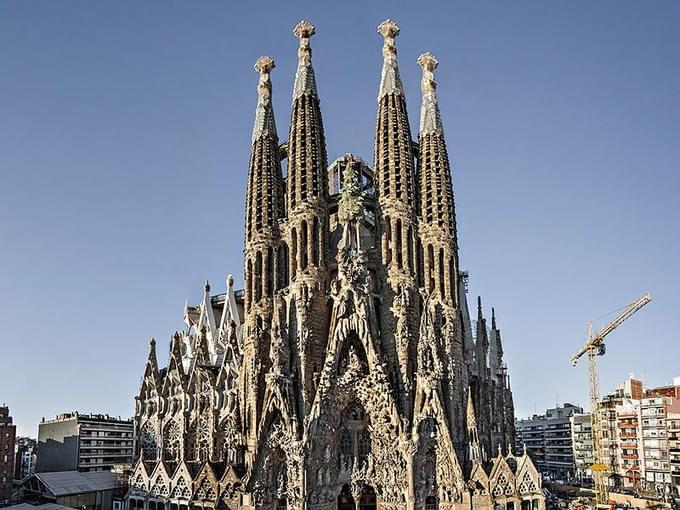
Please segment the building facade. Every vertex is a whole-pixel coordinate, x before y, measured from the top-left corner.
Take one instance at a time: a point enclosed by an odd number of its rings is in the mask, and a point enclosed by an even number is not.
[[[644,466],[644,479],[647,490],[655,492],[661,495],[671,493],[673,489],[673,478],[671,472],[671,460],[669,440],[669,422],[668,415],[680,412],[680,400],[674,397],[660,396],[642,398],[640,405],[640,411],[642,430],[642,439]]]
[[[110,470],[115,464],[132,464],[134,457],[134,424],[131,419],[125,420],[101,414],[82,414],[76,412],[59,414],[54,420],[44,420],[39,424],[38,441],[39,453],[35,472],[74,471],[86,472]]]
[[[9,413],[9,408],[5,405],[0,406],[0,505],[8,504],[12,499],[13,485],[15,452],[16,430],[16,425],[13,424],[13,420]]]
[[[576,479],[581,482],[592,482],[592,477],[591,467],[595,462],[593,451],[593,441],[592,434],[591,417],[589,413],[575,413],[570,417],[572,445],[574,460],[574,471]]]
[[[673,384],[644,390],[642,382],[631,377],[618,387],[613,393],[602,398],[598,405],[600,433],[601,456],[607,467],[607,482],[611,490],[630,488],[648,495],[664,496],[670,494],[680,497],[680,397],[680,378],[676,378]],[[586,469],[595,462],[592,450],[592,434],[590,430],[589,415],[577,415],[572,418],[572,442],[577,468],[577,477],[582,478],[585,473],[578,465]],[[577,427],[583,434],[577,432]]]
[[[34,439],[26,437],[19,437],[16,442],[15,467],[15,471],[14,478],[17,480],[22,480],[35,472],[37,460],[37,441]]]
[[[526,452],[514,456],[514,407],[495,312],[488,325],[478,299],[476,321],[468,314],[465,273],[460,272],[452,180],[433,73],[438,63],[431,54],[421,54],[422,103],[417,141],[411,135],[394,43],[400,28],[388,19],[378,27],[384,41],[373,167],[349,154],[329,166],[310,43],[315,27],[303,20],[294,29],[299,45],[288,140],[279,141],[271,102],[273,60],[262,56],[255,65],[259,78],[246,201],[244,256],[245,290],[236,291],[230,276],[226,293],[214,295],[207,283],[201,304],[184,308],[185,329],[172,335],[168,365],[159,367],[153,339],[136,404],[139,458],[130,481],[129,508],[184,510],[194,506],[214,508],[319,509],[456,509],[504,507],[509,510],[544,509],[540,476]],[[288,175],[281,174],[284,159]]]
[[[516,435],[516,442],[519,447],[525,447],[541,472],[557,479],[572,479],[576,473],[576,469],[572,439],[572,426],[571,417],[575,414],[583,413],[583,409],[572,404],[566,403],[561,407],[547,409],[544,415],[535,415],[530,418],[516,421],[515,425]]]

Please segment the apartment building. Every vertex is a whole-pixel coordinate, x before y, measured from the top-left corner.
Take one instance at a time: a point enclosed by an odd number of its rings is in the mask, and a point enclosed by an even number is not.
[[[641,489],[642,467],[642,445],[640,429],[640,400],[626,399],[616,407],[616,422],[617,442],[616,463],[618,470],[613,472],[620,478],[619,482],[625,487],[631,487],[637,490]]]
[[[530,418],[522,420],[516,420],[515,426],[517,447],[520,449],[526,446],[527,451],[540,471],[555,478],[570,479],[576,475],[572,437],[571,416],[583,413],[583,409],[572,404],[566,403],[561,407],[547,409],[544,415],[534,415]]]
[[[0,507],[10,502],[12,494],[12,486],[14,470],[14,456],[16,433],[16,425],[13,424],[13,420],[9,413],[9,408],[4,405],[0,407]]]
[[[59,414],[54,420],[44,421],[39,424],[38,443],[38,456],[36,472],[70,471],[90,472],[110,470],[114,465],[133,463],[134,441],[134,426],[132,420],[124,420],[100,414],[80,414],[75,412]]]
[[[34,439],[26,437],[20,437],[16,439],[15,460],[15,469],[14,478],[17,480],[22,480],[34,473],[37,460],[37,441]]]
[[[680,413],[670,412],[667,417],[667,422],[668,440],[671,474],[671,484],[675,489],[674,494],[678,495],[680,491],[676,488],[680,487]]]
[[[661,494],[671,493],[673,487],[672,483],[669,441],[668,414],[680,413],[680,399],[667,396],[654,396],[641,399],[640,408],[645,481],[646,489]]]
[[[582,482],[587,482],[592,480],[591,466],[595,461],[593,453],[593,443],[591,421],[591,417],[590,413],[576,413],[570,416],[572,444],[575,474],[576,479]]]

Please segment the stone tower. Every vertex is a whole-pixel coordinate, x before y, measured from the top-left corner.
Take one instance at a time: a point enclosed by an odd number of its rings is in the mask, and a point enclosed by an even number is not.
[[[244,247],[244,290],[236,290],[229,276],[225,293],[214,294],[206,282],[200,304],[184,307],[184,328],[172,336],[167,367],[159,367],[153,340],[136,403],[138,458],[130,483],[129,503],[131,510],[185,510],[196,507],[219,509],[411,509],[490,510],[496,506],[544,510],[540,476],[527,455],[513,456],[513,398],[494,310],[489,329],[479,299],[477,321],[471,320],[467,302],[467,274],[460,271],[452,179],[437,96],[436,58],[427,52],[417,59],[422,71],[420,124],[417,141],[411,135],[395,43],[400,27],[389,19],[378,26],[383,45],[373,168],[351,153],[328,165],[324,131],[309,42],[316,29],[304,20],[294,28],[298,49],[288,141],[279,141],[271,102],[273,59],[262,56],[255,65],[259,80],[248,175]]]

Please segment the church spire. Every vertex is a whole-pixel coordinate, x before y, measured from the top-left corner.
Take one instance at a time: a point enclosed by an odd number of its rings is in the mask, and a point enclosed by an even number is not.
[[[440,241],[432,249],[437,255],[425,259],[425,280],[429,285],[430,290],[437,290],[442,298],[455,305],[457,301],[458,259],[453,190],[450,167],[436,93],[437,87],[433,71],[438,67],[438,60],[430,53],[424,53],[416,60],[422,69],[422,78],[421,85],[422,97],[420,117],[418,163],[420,219],[421,230],[427,233],[429,239],[436,239]]]
[[[289,211],[293,212],[304,205],[325,205],[327,194],[327,159],[325,137],[314,71],[312,65],[310,39],[315,33],[315,28],[310,22],[303,20],[295,26],[293,33],[299,39],[298,62],[293,91],[292,114],[289,133],[288,194]]]
[[[387,19],[376,28],[383,39],[381,79],[379,89],[374,151],[374,182],[378,204],[381,260],[386,273],[390,295],[385,300],[397,305],[391,309],[387,306],[382,309],[385,336],[395,335],[396,340],[393,345],[386,347],[390,368],[397,376],[398,394],[405,410],[410,406],[416,355],[416,339],[419,322],[416,318],[417,294],[417,250],[413,144],[409,123],[404,92],[398,69],[395,39],[399,34],[399,27],[394,21]]]
[[[404,96],[403,86],[400,78],[397,60],[397,51],[395,42],[395,38],[399,35],[399,27],[394,21],[387,19],[378,26],[378,32],[384,37],[383,52],[383,63],[379,93],[379,99],[388,94],[396,94]]]
[[[274,60],[267,56],[263,56],[258,59],[253,68],[259,73],[258,96],[258,101],[252,137],[253,144],[259,137],[268,136],[278,141],[272,104],[272,84],[270,78],[270,74],[275,66]]]
[[[478,432],[477,424],[474,407],[472,396],[472,390],[468,386],[467,411],[466,409],[467,421],[467,427],[469,446],[469,460],[473,462],[481,460],[481,456]]]
[[[397,208],[402,210],[402,220],[411,220],[410,216],[413,208],[414,188],[413,179],[414,169],[411,132],[408,120],[405,97],[397,63],[397,54],[395,39],[399,34],[399,27],[394,21],[387,19],[378,26],[378,32],[383,38],[383,64],[378,98],[379,102],[375,142],[375,159],[374,163],[378,195],[384,214],[389,214],[384,209]],[[388,200],[393,207],[388,207]]]
[[[270,74],[274,66],[274,61],[268,56],[258,58],[254,66],[259,75],[257,107],[253,131],[246,202],[246,226],[245,239],[246,277],[245,301],[248,311],[252,303],[273,294],[273,251],[280,236],[278,222],[283,214],[283,185],[277,135],[271,98],[272,92]]]
[[[295,27],[293,31],[294,35],[299,39],[298,58],[298,63],[295,78],[293,96],[294,101],[303,95],[308,94],[317,95],[315,76],[311,61],[312,51],[310,43],[310,39],[315,33],[315,27],[308,21],[302,19]]]
[[[329,318],[327,305],[329,217],[328,204],[327,150],[319,99],[312,61],[311,37],[315,34],[315,27],[308,21],[303,20],[296,25],[293,32],[298,39],[298,62],[293,90],[292,107],[288,144],[287,203],[287,232],[290,284],[290,294],[295,297],[296,321],[298,325],[299,342],[293,342],[299,351],[294,358],[299,365],[296,369],[302,389],[302,410],[308,409],[312,402],[316,386],[314,374],[320,367],[319,353],[324,353]]]

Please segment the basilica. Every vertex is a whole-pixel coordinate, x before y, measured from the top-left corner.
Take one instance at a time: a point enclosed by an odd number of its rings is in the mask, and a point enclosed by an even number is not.
[[[434,73],[439,62],[428,52],[416,60],[422,71],[419,133],[412,137],[397,60],[398,25],[388,19],[377,27],[383,41],[373,165],[349,153],[329,164],[310,41],[316,28],[305,20],[295,27],[298,60],[287,140],[279,139],[272,103],[274,60],[262,56],[255,64],[259,79],[245,202],[244,289],[238,291],[229,275],[225,292],[214,293],[206,282],[199,305],[185,305],[182,330],[171,336],[168,364],[160,366],[153,339],[136,401],[137,458],[129,483],[128,510],[251,509],[457,509],[545,510],[541,478],[526,452],[515,452],[513,399],[495,312],[486,320],[480,299],[471,315],[467,299],[468,274],[460,269],[453,187]]]

